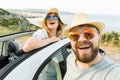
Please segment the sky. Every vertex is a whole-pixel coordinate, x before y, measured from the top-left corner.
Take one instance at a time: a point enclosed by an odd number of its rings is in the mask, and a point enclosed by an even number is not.
[[[61,11],[66,11],[76,13],[80,12],[84,12],[88,14],[120,14],[120,0],[0,0],[0,8],[7,9],[23,9],[30,8],[45,9],[49,9],[53,7],[55,7],[59,9]]]

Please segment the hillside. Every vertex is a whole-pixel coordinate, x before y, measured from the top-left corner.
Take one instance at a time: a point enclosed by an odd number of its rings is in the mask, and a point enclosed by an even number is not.
[[[7,11],[1,8],[0,9],[0,15],[9,15],[11,14]]]
[[[0,36],[1,36],[14,33],[26,31],[35,30],[39,28],[39,27],[35,25],[30,23],[23,15],[14,13],[7,10],[5,10],[0,8]]]
[[[19,18],[23,15],[18,15],[14,13],[12,13],[4,9],[0,8],[0,18],[6,19],[13,18]]]

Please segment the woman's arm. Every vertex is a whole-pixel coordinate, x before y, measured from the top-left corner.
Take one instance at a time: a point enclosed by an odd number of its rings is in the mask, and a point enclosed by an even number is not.
[[[40,48],[44,46],[53,42],[55,42],[61,40],[59,37],[54,36],[52,37],[47,39],[41,40],[37,39],[39,38],[32,37],[28,39],[23,47],[23,51],[26,52],[28,52],[35,49]]]

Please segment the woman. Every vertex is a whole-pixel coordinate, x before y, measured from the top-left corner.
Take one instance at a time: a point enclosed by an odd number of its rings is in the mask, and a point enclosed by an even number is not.
[[[63,23],[61,19],[60,15],[57,9],[55,8],[51,8],[47,13],[44,18],[42,22],[40,22],[40,23],[43,28],[44,29],[40,29],[36,31],[30,39],[28,39],[23,48],[24,53],[25,52],[28,52],[34,49],[36,49],[44,46],[53,42],[55,42],[61,40],[63,37],[64,39],[63,33],[63,29],[66,25],[67,27],[67,24]],[[50,61],[45,67],[42,71],[38,77],[38,80],[43,80],[41,79],[48,80],[57,80],[57,75],[54,61]]]
[[[23,48],[24,53],[25,52],[28,52],[34,49],[36,49],[44,46],[53,42],[59,41],[60,40],[64,37],[62,33],[63,32],[63,28],[68,25],[64,23],[63,23],[61,19],[60,15],[58,11],[59,10],[55,8],[51,8],[47,13],[44,18],[42,22],[40,22],[40,23],[43,28],[44,29],[40,29],[36,31],[33,35],[33,37],[29,38],[26,42]]]

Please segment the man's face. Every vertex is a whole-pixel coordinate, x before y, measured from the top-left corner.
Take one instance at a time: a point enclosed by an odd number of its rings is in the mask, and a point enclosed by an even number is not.
[[[77,60],[84,63],[88,63],[95,59],[98,53],[100,42],[100,35],[99,35],[97,30],[96,28],[87,26],[86,28],[86,26],[82,26],[82,27],[77,26],[75,27],[70,31],[71,33],[71,39],[70,37],[71,41],[71,44],[72,48],[75,53],[76,57]]]

